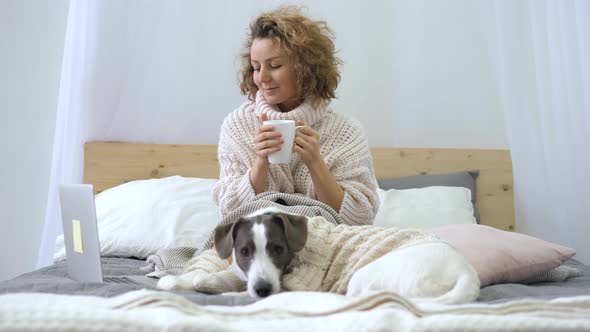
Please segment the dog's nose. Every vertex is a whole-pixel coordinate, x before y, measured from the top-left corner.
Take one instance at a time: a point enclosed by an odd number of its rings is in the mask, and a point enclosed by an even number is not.
[[[272,290],[272,286],[269,282],[261,281],[263,282],[258,282],[254,287],[254,289],[256,293],[259,297],[266,297],[270,295]]]

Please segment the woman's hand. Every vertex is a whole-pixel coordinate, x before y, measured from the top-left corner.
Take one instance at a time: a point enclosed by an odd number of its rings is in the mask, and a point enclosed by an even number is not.
[[[273,127],[268,125],[261,125],[256,129],[253,141],[254,149],[257,157],[251,168],[249,178],[254,191],[257,194],[264,192],[266,188],[268,175],[270,166],[268,159],[269,154],[280,150],[283,142],[280,132],[275,131]],[[268,120],[267,114],[263,113],[260,118],[261,122]]]
[[[297,121],[297,125],[298,127],[296,131],[294,150],[299,156],[301,160],[305,163],[308,168],[311,168],[313,163],[320,161],[320,137],[319,133],[310,127],[306,125],[303,121]]]
[[[255,151],[258,159],[264,159],[268,164],[268,155],[275,152],[279,151],[283,142],[282,136],[280,132],[274,130],[274,127],[270,125],[265,125],[263,124],[256,129],[254,138],[253,142]],[[268,120],[267,114],[263,113],[260,118],[261,122]]]
[[[294,151],[298,154],[300,158],[306,165],[309,171],[314,187],[317,198],[321,201],[332,207],[335,211],[339,212],[344,196],[344,191],[331,172],[329,168],[321,158],[320,153],[320,137],[319,133],[301,121],[297,122],[298,127],[295,140]]]

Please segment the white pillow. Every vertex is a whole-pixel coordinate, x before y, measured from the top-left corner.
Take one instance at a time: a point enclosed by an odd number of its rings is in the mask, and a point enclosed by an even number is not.
[[[96,195],[95,200],[99,234],[102,255],[146,258],[160,248],[175,246],[187,246],[198,247],[206,241],[210,233],[221,220],[220,211],[212,198],[212,188],[217,180],[213,179],[189,178],[178,176],[172,176],[167,178],[132,181],[115,187]],[[65,259],[65,249],[62,234],[56,241],[54,260]]]
[[[400,190],[392,189],[386,191],[378,187],[378,193],[380,201],[380,207],[374,221],[374,225],[383,227],[416,228],[429,228],[449,224],[476,224],[471,199],[471,193],[469,189],[461,187],[432,186],[430,187]]]

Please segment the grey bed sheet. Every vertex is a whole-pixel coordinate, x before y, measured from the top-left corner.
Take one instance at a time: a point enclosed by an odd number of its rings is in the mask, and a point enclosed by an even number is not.
[[[115,296],[130,291],[145,288],[141,286],[125,284],[97,283],[80,283],[67,278],[67,271],[66,262],[62,261],[50,266],[20,276],[10,280],[0,282],[0,293],[33,292],[64,294],[89,295],[107,297]],[[590,266],[584,265],[573,258],[564,264],[575,267],[582,272],[582,276],[563,282],[540,283],[532,285],[512,284],[499,284],[482,288],[478,302],[501,302],[513,299],[526,297],[545,298],[553,298],[567,296],[590,295]],[[244,295],[213,295],[187,291],[173,291],[196,303],[206,305],[241,305],[253,303],[257,300]],[[140,268],[146,265],[145,261],[130,258],[102,257],[104,276],[129,275],[144,275]]]
[[[0,283],[0,293],[33,292],[78,295],[88,295],[106,297],[110,297],[122,294],[129,291],[149,288],[139,285],[112,283],[85,283],[74,281],[67,276],[67,266],[65,260],[52,265],[17,277]],[[147,265],[145,261],[131,258],[109,257],[102,257],[103,275],[107,276],[128,275],[144,275],[147,273],[139,269]],[[244,295],[214,295],[199,293],[191,291],[174,291],[174,293],[179,294],[196,303],[204,305],[242,305],[252,303],[256,300]]]

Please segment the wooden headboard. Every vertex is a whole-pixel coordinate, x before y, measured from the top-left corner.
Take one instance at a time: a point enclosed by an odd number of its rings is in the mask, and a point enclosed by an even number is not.
[[[426,174],[437,174],[470,170],[480,170],[480,175],[477,181],[477,204],[480,211],[481,223],[505,230],[514,230],[515,223],[512,166],[509,150],[440,149],[402,148],[371,148],[377,179]],[[85,144],[84,182],[94,185],[95,191],[99,192],[126,182],[139,179],[158,178],[176,175],[190,177],[215,178],[219,176],[216,145],[186,145],[146,144],[111,142],[91,142]]]

